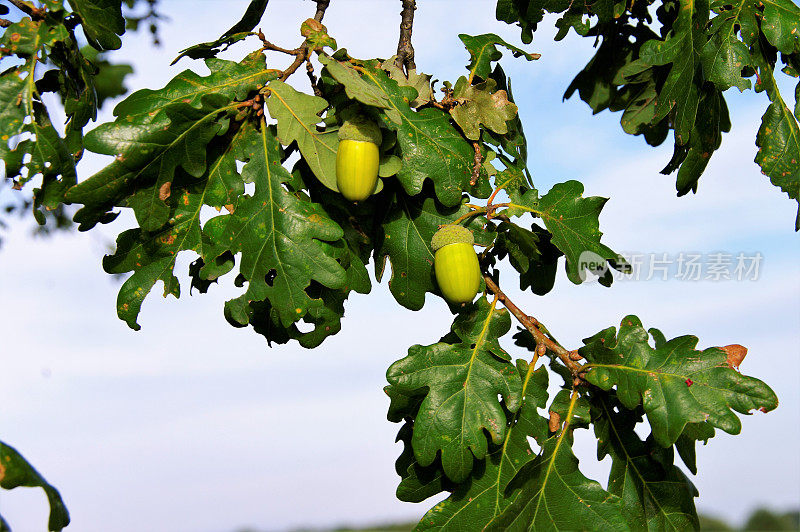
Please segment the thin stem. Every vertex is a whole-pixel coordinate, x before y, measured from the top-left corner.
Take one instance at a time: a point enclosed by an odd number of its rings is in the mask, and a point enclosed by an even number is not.
[[[318,81],[316,77],[313,65],[308,57],[306,60],[306,69],[309,80],[315,95],[322,98],[322,91],[318,85]]]
[[[416,0],[402,0],[402,5],[400,31],[397,50],[397,57],[395,63],[399,68],[404,69],[407,75],[409,71],[415,69],[414,54],[414,50],[411,40],[413,28],[414,12],[416,9]]]
[[[283,53],[290,55],[296,56],[301,53],[302,47],[297,48],[293,49],[287,49],[276,45],[267,40],[260,28],[256,34],[262,42],[262,49],[271,51],[275,51]]]
[[[529,316],[513,303],[488,274],[483,273],[483,277],[488,289],[497,296],[504,305],[520,323],[526,329],[532,334],[537,345],[542,344],[559,358],[576,378],[583,370],[583,366],[570,357],[570,352],[552,340],[539,329],[538,321],[534,318]]]
[[[485,213],[486,209],[482,207],[473,210],[461,216],[454,221],[449,224],[452,225],[458,225],[463,221],[471,217]]]
[[[315,14],[314,19],[321,23],[324,16],[326,10],[330,4],[330,0],[317,0],[317,10]]]

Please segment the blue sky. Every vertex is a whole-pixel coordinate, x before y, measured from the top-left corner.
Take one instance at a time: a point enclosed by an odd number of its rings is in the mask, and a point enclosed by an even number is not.
[[[29,237],[30,225],[16,222],[5,236],[0,256],[0,291],[5,319],[0,321],[4,365],[0,377],[0,436],[23,452],[63,494],[73,517],[74,531],[225,531],[248,525],[268,530],[418,518],[436,499],[415,506],[395,500],[396,425],[386,422],[385,371],[391,362],[403,357],[411,343],[433,343],[448,329],[452,318],[442,301],[430,296],[423,311],[413,313],[396,305],[384,284],[348,302],[343,331],[312,352],[293,345],[270,348],[251,330],[231,328],[222,317],[223,302],[239,293],[229,280],[202,296],[162,299],[155,292],[144,304],[137,333],[115,317],[117,283],[99,265],[117,233],[133,222],[123,215],[117,223],[86,234],[66,234],[43,240]],[[741,370],[769,382],[782,401],[776,412],[744,417],[741,436],[720,435],[698,450],[698,509],[738,520],[759,504],[785,509],[800,503],[800,458],[796,450],[800,429],[798,346],[800,342],[800,251],[793,228],[796,206],[768,182],[753,162],[755,132],[767,100],[763,95],[727,93],[734,126],[702,177],[698,194],[676,199],[673,177],[658,174],[672,153],[669,146],[653,149],[621,131],[618,114],[595,115],[577,97],[562,104],[561,97],[571,78],[592,54],[591,41],[572,38],[553,44],[551,28],[545,23],[528,49],[543,54],[534,64],[504,56],[530,146],[530,166],[540,191],[566,179],[580,179],[588,194],[611,197],[600,220],[605,242],[616,250],[637,253],[761,253],[764,257],[758,281],[625,281],[607,289],[596,284],[572,285],[560,270],[555,291],[542,298],[508,289],[517,304],[546,323],[563,344],[578,346],[581,339],[634,313],[669,336],[697,334],[702,347],[739,343],[751,348]],[[162,6],[173,22],[161,25],[163,48],[151,49],[148,34],[133,35],[113,60],[131,62],[137,71],[128,81],[129,88],[159,87],[184,68],[206,71],[202,64],[184,59],[174,67],[167,66],[180,48],[217,37],[237,19],[247,2],[172,1]],[[468,58],[456,34],[493,32],[518,43],[518,30],[495,21],[488,2],[450,2],[420,1],[414,31],[418,68],[440,79],[456,80]],[[390,56],[396,47],[399,1],[333,0],[325,19],[331,34],[356,57]],[[270,41],[292,47],[299,41],[299,23],[313,13],[313,3],[272,0],[262,26]],[[46,518],[46,503],[38,489],[0,492],[0,511],[18,531],[41,530]],[[596,463],[592,435],[578,430],[575,445],[584,473],[604,483],[610,461]],[[103,158],[87,156],[81,168],[84,178],[103,165]],[[247,45],[227,52],[232,59],[243,54]],[[506,346],[516,356],[527,357],[508,342]],[[184,256],[179,272],[195,257]]]

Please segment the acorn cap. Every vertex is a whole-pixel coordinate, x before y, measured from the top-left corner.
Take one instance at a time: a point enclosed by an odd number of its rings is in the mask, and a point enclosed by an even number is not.
[[[370,142],[377,145],[381,144],[382,137],[379,126],[363,116],[356,116],[345,121],[338,131],[338,136],[339,140],[350,140]]]
[[[466,243],[470,245],[474,245],[474,237],[471,231],[460,225],[455,225],[449,224],[444,226],[435,233],[431,241],[431,247],[434,252],[450,244],[457,243]]]

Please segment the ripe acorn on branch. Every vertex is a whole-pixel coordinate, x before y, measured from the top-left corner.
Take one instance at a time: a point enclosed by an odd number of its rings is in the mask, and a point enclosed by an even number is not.
[[[474,238],[472,233],[461,225],[449,225],[444,226],[435,233],[431,241],[431,246],[434,253],[434,269],[436,279],[443,296],[452,304],[461,304],[471,302],[479,291],[481,276],[478,258],[474,248]]]
[[[336,160],[337,187],[345,198],[354,202],[366,200],[375,190],[378,182],[379,157],[379,148],[382,138],[378,125],[364,117],[358,115],[344,122],[338,133],[339,142]]]

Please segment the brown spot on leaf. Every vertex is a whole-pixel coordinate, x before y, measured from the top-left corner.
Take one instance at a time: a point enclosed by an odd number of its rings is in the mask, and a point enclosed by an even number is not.
[[[12,33],[10,37],[10,39],[12,42],[16,42],[20,40],[21,36],[19,33]]]
[[[165,201],[171,194],[171,182],[165,182],[159,189],[159,198],[161,201]]]
[[[727,364],[732,368],[738,370],[741,363],[749,350],[747,348],[739,344],[732,344],[720,348],[727,354]]]
[[[550,432],[557,432],[561,425],[561,419],[559,414],[550,410],[549,415],[550,415],[548,425]]]

